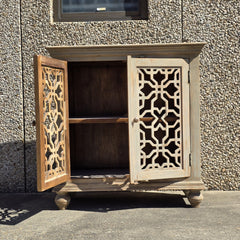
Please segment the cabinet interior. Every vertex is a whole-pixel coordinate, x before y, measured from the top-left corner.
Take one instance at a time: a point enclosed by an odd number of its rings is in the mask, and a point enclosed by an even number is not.
[[[129,173],[129,154],[128,131],[128,110],[127,87],[127,69],[126,62],[116,61],[112,62],[69,62],[68,67],[69,110],[70,140],[70,149],[72,176],[111,174],[124,174]]]

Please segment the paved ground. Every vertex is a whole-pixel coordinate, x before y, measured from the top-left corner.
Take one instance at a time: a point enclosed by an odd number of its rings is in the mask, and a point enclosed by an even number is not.
[[[137,239],[155,240],[162,239],[166,240],[177,239],[208,239],[240,240],[240,192],[204,192],[204,200],[199,209],[193,209],[189,207],[181,192],[176,193],[125,193],[93,195],[81,195],[80,198],[74,198],[71,203],[68,210],[64,211],[58,211],[54,203],[54,194],[50,193],[40,194],[0,194],[0,240],[8,240],[21,239],[38,240],[43,239],[46,240],[75,239],[112,240],[122,239],[126,240]]]

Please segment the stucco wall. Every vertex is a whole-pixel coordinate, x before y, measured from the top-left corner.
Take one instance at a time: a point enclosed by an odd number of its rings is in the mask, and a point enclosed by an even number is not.
[[[234,190],[240,189],[240,41],[240,4],[238,0],[232,0],[228,1],[222,0],[189,0],[184,1],[183,12],[183,38],[188,41],[204,41],[208,43],[201,54],[201,113],[201,145],[202,177],[209,189]]]
[[[24,147],[23,143],[24,139],[23,120],[23,106],[22,83],[21,45],[20,30],[20,1],[12,1],[0,0],[0,192],[9,192],[16,191],[20,192],[24,191]]]
[[[33,54],[40,54],[49,55],[44,46],[51,45],[68,45],[97,44],[121,44],[140,43],[173,42],[181,42],[181,1],[177,0],[171,1],[167,0],[161,1],[149,0],[150,12],[149,21],[128,21],[96,22],[56,23],[50,23],[51,15],[51,6],[50,1],[42,2],[29,0],[31,1],[23,1],[22,6],[23,30],[23,58],[24,96],[26,135],[26,150],[25,154],[26,158],[27,174],[27,191],[35,190],[36,186],[36,173],[35,138],[35,127],[32,126],[32,122],[35,118],[34,105],[35,107],[33,67]]]
[[[51,1],[22,1],[21,11],[22,23],[22,43],[24,106],[25,134],[26,191],[36,191],[36,177],[35,128],[32,123],[35,119],[35,108],[33,61],[34,54],[49,55],[44,46],[51,45],[65,45],[69,46],[76,45],[148,43],[170,43],[186,41],[204,41],[208,43],[201,55],[201,135],[202,139],[201,144],[202,171],[203,179],[209,189],[238,190],[240,180],[239,175],[240,169],[239,142],[240,132],[239,120],[240,113],[239,98],[240,94],[239,63],[239,27],[236,23],[239,23],[239,1],[211,0],[149,0],[149,19],[145,21],[80,22],[70,23],[51,23]],[[12,53],[10,60],[12,59],[11,65],[5,65],[13,77],[17,81],[20,70],[15,72],[11,69],[16,69],[14,61],[14,54]],[[19,160],[12,156],[10,162],[17,164],[19,168],[23,168],[23,152]],[[6,114],[6,119],[1,126],[9,126],[9,116],[13,108],[9,108]],[[22,100],[22,95],[18,99],[13,97],[14,92],[12,88],[8,98]],[[19,109],[20,104],[15,104],[18,109],[13,113],[23,116]],[[18,177],[20,183],[24,178],[21,170]],[[16,135],[13,130],[9,130],[9,134],[4,130],[6,135]],[[20,39],[12,32],[11,39]],[[22,136],[23,132],[22,128],[16,132]],[[15,86],[20,92],[21,86]],[[7,154],[11,154],[11,150],[7,150]],[[3,172],[5,177],[10,175]],[[5,162],[0,161],[0,165]],[[3,48],[8,49],[7,45]],[[0,152],[2,157],[4,153]],[[14,28],[18,25],[15,23]]]

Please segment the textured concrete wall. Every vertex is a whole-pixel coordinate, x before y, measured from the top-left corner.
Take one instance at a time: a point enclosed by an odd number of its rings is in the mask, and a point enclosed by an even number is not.
[[[21,52],[20,21],[20,1],[8,0],[0,0],[0,192],[23,192],[25,187],[24,166],[24,149],[23,142],[24,138],[23,121],[23,109],[22,86],[22,75]]]
[[[35,102],[34,89],[33,58],[34,54],[49,55],[44,46],[51,45],[59,45],[106,44],[155,43],[169,43],[185,41],[204,41],[208,43],[201,55],[201,123],[202,151],[201,151],[203,179],[209,189],[234,190],[239,189],[239,167],[240,163],[239,148],[240,127],[238,121],[240,113],[239,98],[240,94],[239,63],[239,14],[239,0],[230,1],[220,0],[149,0],[149,20],[145,21],[88,22],[62,23],[51,23],[51,1],[30,1],[22,1],[21,7],[23,43],[22,48],[23,66],[24,100],[25,140],[26,181],[27,191],[36,191],[36,181],[35,128],[32,123],[35,119]],[[15,80],[22,81],[17,77],[20,71],[12,72],[19,64],[9,63],[12,65],[6,65],[8,75],[13,76]],[[9,106],[14,106],[11,102],[21,98],[14,98],[14,89],[22,90],[20,85],[16,83],[9,93]],[[5,131],[4,135],[22,135],[22,129],[19,125],[20,130],[16,131],[10,129],[9,134]],[[22,115],[21,111],[10,107],[5,115],[8,119],[13,109],[15,114]],[[19,169],[23,167],[22,158],[14,160]],[[23,182],[23,172],[19,171],[18,180]],[[6,119],[1,126],[13,126]],[[8,154],[13,154],[10,150],[1,152],[1,156]],[[20,38],[11,33],[11,38],[15,41]],[[19,108],[20,104],[14,104],[15,108]],[[12,165],[8,171],[14,171]],[[15,55],[11,53],[13,61]],[[17,129],[17,124],[13,125]],[[7,49],[8,45],[3,47]]]
[[[207,43],[201,55],[201,147],[202,173],[203,179],[209,189],[234,190],[240,189],[240,41],[240,4],[238,0],[231,0],[227,1],[223,0],[188,0],[184,1],[183,12],[183,38],[188,41],[206,41]]]
[[[36,173],[35,138],[35,127],[32,126],[32,122],[35,118],[35,112],[34,108],[35,104],[34,89],[33,62],[33,54],[40,54],[49,55],[44,46],[51,45],[67,45],[98,44],[119,44],[142,43],[171,42],[181,42],[181,0],[163,0],[159,1],[153,0],[149,0],[150,12],[149,21],[129,21],[95,22],[55,23],[50,22],[51,17],[50,12],[51,5],[49,1],[35,1],[31,0],[22,2],[23,36],[23,55],[24,97],[26,133],[26,144],[27,190],[32,191],[36,189]]]

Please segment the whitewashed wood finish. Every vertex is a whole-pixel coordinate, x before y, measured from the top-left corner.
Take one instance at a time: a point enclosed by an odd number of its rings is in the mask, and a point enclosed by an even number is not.
[[[46,46],[47,49],[52,57],[64,60],[84,62],[89,61],[126,61],[128,55],[135,57],[162,58],[183,58],[188,60],[190,68],[190,129],[192,165],[190,171],[190,175],[188,179],[195,181],[200,181],[201,177],[200,150],[200,116],[199,112],[200,106],[199,94],[200,90],[199,61],[199,55],[206,42],[193,42],[189,43],[176,43],[136,44],[114,45],[90,45],[68,46],[60,45],[62,46]]]
[[[37,172],[38,176],[37,179],[38,191],[43,191],[66,181],[70,179],[70,168],[69,145],[68,120],[68,104],[67,81],[67,62],[42,56],[36,56],[35,60],[36,70],[36,106],[37,128]]]
[[[161,44],[137,44],[115,45],[91,45],[69,46],[47,46],[46,48],[50,53],[51,56],[55,58],[70,61],[122,61],[120,60],[126,61],[128,55],[136,57],[147,57],[154,58],[152,57],[163,58],[161,57],[170,58],[192,58],[198,56],[203,46],[207,43],[165,43]]]
[[[190,139],[191,145],[192,165],[191,170],[191,174],[190,178],[195,181],[201,179],[201,167],[200,154],[201,150],[200,137],[200,81],[199,56],[198,56],[191,58],[190,69],[190,114],[190,118],[191,134]]]
[[[140,170],[140,165],[136,165],[136,160],[140,159],[140,149],[139,151],[140,143],[139,139],[140,140],[137,136],[138,132],[138,128],[137,123],[135,121],[138,116],[138,110],[137,103],[138,102],[133,99],[138,99],[137,90],[136,86],[138,83],[136,78],[133,69],[135,69],[134,61],[133,61],[131,56],[128,56],[127,64],[128,78],[128,115],[129,121],[128,119],[129,137],[129,157],[130,177],[131,183],[135,183],[133,182],[137,180],[137,174]]]
[[[68,206],[71,200],[71,198],[68,192],[61,192],[57,193],[57,194],[55,198],[55,202],[59,209],[60,210],[66,210],[66,209]]]
[[[190,175],[189,161],[190,147],[189,102],[189,90],[188,75],[189,65],[182,59],[160,59],[138,58],[133,58],[128,55],[128,80],[129,114],[129,133],[130,155],[130,175],[131,183],[138,181],[146,180],[187,177]],[[145,116],[140,114],[141,105],[139,101],[144,102],[149,99],[150,94],[146,97],[141,91],[142,87],[142,79],[140,83],[139,75],[142,71],[151,73],[152,82],[158,83],[152,78],[152,76],[160,71],[164,73],[165,72],[168,77],[168,72],[172,73],[174,71],[179,74],[180,85],[178,90],[180,94],[178,98],[180,105],[179,117],[180,129],[180,139],[173,139],[179,147],[171,156],[174,155],[175,160],[174,164],[170,162],[168,157],[166,156],[167,162],[160,164],[155,162],[155,160],[161,153],[166,154],[168,144],[159,143],[157,138],[155,140],[156,144],[154,149],[146,156],[142,148],[149,144],[154,147],[154,145],[150,140],[146,139],[144,131],[140,129],[140,125],[143,124],[145,129],[150,128],[153,134],[155,122],[151,126],[147,126],[140,120]],[[151,103],[151,109],[144,109],[144,112],[153,114],[153,105],[157,98],[155,97]],[[141,164],[147,159],[151,158],[151,163],[145,164]],[[174,110],[165,108],[166,112],[165,115]],[[155,90],[161,86],[150,86]],[[164,90],[165,85],[162,85],[160,91]],[[158,129],[164,127],[158,123]],[[174,101],[177,102],[176,95],[174,95]],[[164,80],[167,87],[167,79]],[[140,135],[142,135],[145,139],[141,139]],[[171,83],[178,84],[171,80]],[[162,139],[169,138],[167,136]],[[156,91],[156,96],[159,94]],[[181,159],[181,161],[177,160],[175,159]],[[159,109],[160,112],[163,109]],[[158,119],[156,115],[156,121]]]
[[[187,195],[187,197],[190,203],[193,208],[198,208],[200,205],[203,199],[202,191],[198,190],[193,190],[193,189],[189,191]]]
[[[200,191],[205,189],[203,182],[199,181],[177,180],[170,180],[170,179],[162,181],[142,182],[131,184],[130,181],[129,175],[127,175],[123,178],[113,177],[109,177],[95,178],[89,179],[79,178],[73,179],[67,183],[56,186],[53,190],[53,192],[61,193],[70,192],[87,192],[110,191],[150,191],[171,190],[182,190],[187,191],[191,190]]]
[[[190,70],[190,121],[189,125],[191,129],[190,136],[192,159],[192,165],[190,169],[190,176],[186,178],[178,178],[155,181],[142,181],[132,184],[129,176],[120,179],[116,178],[111,180],[106,178],[98,179],[78,179],[72,178],[71,182],[54,187],[54,191],[61,192],[104,191],[122,191],[173,190],[186,190],[191,193],[191,192],[198,193],[205,188],[201,180],[200,165],[200,129],[199,106],[199,92],[200,88],[199,65],[199,54],[201,50],[206,43],[174,43],[172,44],[150,44],[128,45],[87,45],[70,47],[68,46],[52,46],[46,47],[52,57],[70,61],[125,61],[127,60],[127,56],[147,58],[184,58],[189,62]],[[127,66],[132,66],[129,62]],[[196,199],[196,193],[193,197]],[[130,135],[128,139],[132,139]]]

